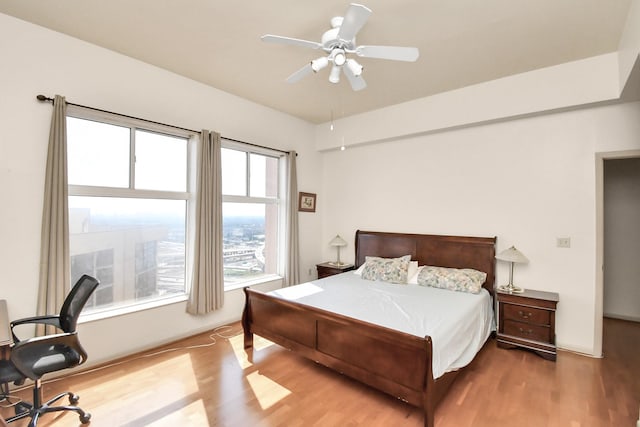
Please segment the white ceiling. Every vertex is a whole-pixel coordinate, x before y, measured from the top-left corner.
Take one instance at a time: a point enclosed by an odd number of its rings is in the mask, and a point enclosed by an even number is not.
[[[358,35],[358,44],[412,46],[420,48],[420,58],[414,63],[360,58],[368,88],[354,93],[344,77],[338,85],[328,82],[328,68],[295,84],[284,82],[289,75],[319,55],[318,51],[299,47],[262,43],[259,36],[267,33],[315,41],[330,27],[329,18],[343,15],[348,6],[348,0],[249,0],[241,1],[187,0],[0,0],[0,12],[17,17],[110,49],[314,123],[328,122],[332,114],[339,118],[522,72],[616,51],[631,0],[360,0],[374,12]]]

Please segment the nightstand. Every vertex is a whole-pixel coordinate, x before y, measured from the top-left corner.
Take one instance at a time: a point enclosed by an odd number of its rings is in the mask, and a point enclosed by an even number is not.
[[[316,264],[317,269],[318,279],[353,270],[355,265],[351,264],[344,264],[339,266],[331,263],[332,262],[324,262],[326,263]]]
[[[559,297],[557,293],[531,290],[525,290],[521,293],[512,293],[496,292],[498,307],[498,322],[497,343],[500,348],[522,348],[531,350],[546,359],[555,361],[557,352],[555,342],[555,312]]]

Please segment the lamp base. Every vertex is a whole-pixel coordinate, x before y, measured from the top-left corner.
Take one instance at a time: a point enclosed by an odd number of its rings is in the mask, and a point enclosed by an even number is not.
[[[507,284],[509,285],[498,286],[498,290],[503,292],[512,293],[520,293],[524,292],[524,289],[513,285],[514,284]]]
[[[329,264],[334,266],[338,266],[339,267],[347,265],[347,263],[338,261],[336,262],[332,261],[327,264]]]

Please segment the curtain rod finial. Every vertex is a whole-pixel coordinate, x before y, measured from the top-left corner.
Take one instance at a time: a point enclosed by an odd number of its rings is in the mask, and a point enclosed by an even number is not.
[[[35,97],[40,101],[52,101],[52,99],[45,96],[45,95],[40,94]]]

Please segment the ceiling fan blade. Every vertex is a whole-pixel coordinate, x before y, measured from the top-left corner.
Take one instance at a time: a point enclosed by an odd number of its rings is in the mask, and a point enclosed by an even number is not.
[[[322,44],[315,42],[299,39],[281,36],[267,34],[262,36],[261,39],[262,41],[272,43],[294,45],[316,49],[321,48]]]
[[[416,61],[419,56],[419,50],[414,47],[377,46],[358,46],[354,52],[360,57],[375,58],[393,60],[412,62]]]
[[[337,38],[346,41],[351,41],[366,22],[372,11],[365,6],[358,4],[352,3],[349,7],[344,17],[338,33]]]
[[[353,74],[353,73],[349,67],[342,67],[343,70],[351,86],[354,91],[358,91],[363,89],[367,86],[365,81],[361,75],[357,76]]]
[[[313,72],[312,65],[313,64],[309,63],[303,67],[289,76],[286,80],[289,83],[295,83]]]

